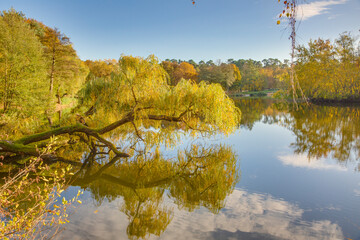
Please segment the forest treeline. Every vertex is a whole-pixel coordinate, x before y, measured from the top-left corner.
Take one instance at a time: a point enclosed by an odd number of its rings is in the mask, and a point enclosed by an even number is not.
[[[284,85],[279,79],[288,71],[289,65],[289,61],[285,59],[284,63],[278,59],[270,58],[259,61],[248,59],[238,59],[240,60],[229,59],[225,62],[209,60],[208,62],[202,61],[197,63],[193,60],[167,59],[161,62],[162,66],[168,74],[169,80],[169,84],[175,86],[181,79],[185,79],[199,82],[204,81],[210,83],[219,83],[225,90],[234,92],[247,91],[260,91],[266,89],[277,89]],[[119,71],[116,59],[107,59],[105,60],[95,60],[97,61],[86,60],[85,63],[89,68],[90,72],[87,79],[90,79],[96,77],[109,77],[112,73],[116,73]]]
[[[289,60],[282,62],[278,59],[270,58],[259,61],[248,59],[229,59],[225,62],[210,60],[206,62],[202,60],[197,63],[193,60],[183,61],[185,60],[167,59],[161,63],[169,74],[173,84],[176,84],[181,78],[190,79],[198,81],[205,81],[211,83],[219,83],[228,91],[234,92],[247,91],[260,91],[266,89],[276,89],[282,86],[279,80],[279,76],[286,72],[289,66]]]

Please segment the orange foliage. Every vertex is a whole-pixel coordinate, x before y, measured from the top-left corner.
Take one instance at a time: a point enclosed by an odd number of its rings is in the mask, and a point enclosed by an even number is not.
[[[197,81],[198,74],[196,70],[193,65],[186,62],[182,62],[179,64],[174,62],[164,61],[163,60],[162,65],[162,66],[169,75],[170,79],[171,85],[177,85],[178,82],[182,79]]]
[[[93,61],[89,60],[86,60],[85,63],[88,67],[90,71],[94,76],[99,77],[109,77],[111,74],[112,73],[118,72],[118,65],[116,60],[114,59],[107,59],[105,60],[97,60]]]

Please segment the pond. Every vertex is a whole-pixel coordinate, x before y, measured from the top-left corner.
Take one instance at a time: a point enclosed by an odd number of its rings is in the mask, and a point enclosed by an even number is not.
[[[360,239],[360,108],[355,106],[304,106],[298,111],[294,111],[286,105],[267,99],[236,99],[236,103],[242,112],[242,122],[238,130],[229,136],[216,135],[210,138],[193,137],[189,136],[181,138],[181,145],[168,149],[162,148],[153,152],[142,155],[133,161],[120,163],[113,159],[104,160],[105,164],[93,167],[90,173],[82,173],[65,194],[70,197],[81,188],[85,190],[81,198],[83,203],[70,218],[70,222],[58,237],[62,239],[195,239]]]

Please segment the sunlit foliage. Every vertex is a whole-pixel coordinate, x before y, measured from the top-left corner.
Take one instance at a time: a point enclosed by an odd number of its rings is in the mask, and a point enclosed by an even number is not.
[[[173,118],[182,117],[182,123],[172,127],[180,127],[184,130],[197,130],[201,132],[211,133],[212,131],[219,130],[227,133],[234,130],[240,118],[240,113],[231,99],[227,97],[220,85],[214,85],[203,83],[197,84],[193,82],[184,80],[180,81],[176,86],[171,86],[167,84],[167,75],[166,73],[155,57],[151,56],[146,59],[136,57],[124,56],[119,60],[120,74],[114,75],[108,80],[99,78],[88,82],[81,95],[83,99],[83,105],[96,109],[96,113],[88,124],[105,124],[109,120],[123,117],[133,110],[135,113],[133,122],[140,132],[140,126],[160,128],[161,122],[150,121],[149,116],[168,116]],[[162,132],[170,131],[175,128],[167,127],[169,128],[161,128]]]
[[[352,36],[348,33],[344,33],[333,43],[328,40],[320,39],[308,42],[308,47],[300,46],[298,48],[296,71],[300,84],[302,87],[306,96],[316,99],[332,99],[339,100],[346,99],[348,100],[360,98],[360,73],[359,62],[360,56],[358,50],[358,46]]]
[[[56,28],[51,28],[33,19],[27,19],[26,22],[28,22],[38,37],[44,49],[43,54],[46,64],[47,77],[49,94],[50,99],[49,106],[47,106],[47,116],[51,125],[52,125],[51,115],[55,110],[54,102],[58,104],[57,108],[61,109],[62,99],[66,96],[74,96],[83,84],[88,73],[88,70],[84,63],[79,59],[70,41],[69,37],[62,33]],[[59,117],[59,125],[61,118],[61,110],[58,111]]]
[[[196,81],[198,77],[198,74],[196,70],[192,64],[186,62],[176,63],[178,62],[163,61],[161,64],[162,66],[169,75],[170,85],[174,86],[179,83],[181,79]]]
[[[115,59],[107,59],[105,60],[98,60],[94,61],[88,60],[85,61],[85,65],[89,68],[90,71],[88,77],[87,75],[87,79],[90,79],[94,77],[111,77],[109,76],[113,73],[117,73],[119,72],[119,68],[118,63]]]
[[[0,16],[0,100],[2,107],[2,111],[6,113],[13,112],[20,114],[24,117],[35,116],[39,116],[43,111],[42,103],[46,100],[46,81],[45,62],[43,56],[43,51],[42,46],[35,34],[31,29],[29,24],[25,22],[23,14],[16,12],[13,8],[8,11],[3,11]]]

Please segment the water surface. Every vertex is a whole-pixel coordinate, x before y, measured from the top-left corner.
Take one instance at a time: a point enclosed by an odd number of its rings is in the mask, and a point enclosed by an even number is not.
[[[209,139],[182,137],[181,142],[176,148],[170,149],[161,148],[161,153],[149,153],[150,164],[146,162],[147,156],[128,163],[111,162],[110,157],[105,164],[92,170],[92,174],[83,173],[66,194],[70,196],[80,188],[85,189],[82,199],[83,203],[71,217],[70,222],[60,236],[61,239],[135,239],[139,238],[162,239],[354,239],[360,239],[360,175],[359,170],[360,150],[360,108],[353,106],[315,106],[305,107],[298,111],[294,111],[286,105],[267,99],[240,99],[235,101],[242,111],[242,120],[240,128],[228,137],[217,135]],[[187,153],[177,157],[178,149],[186,149]]]

